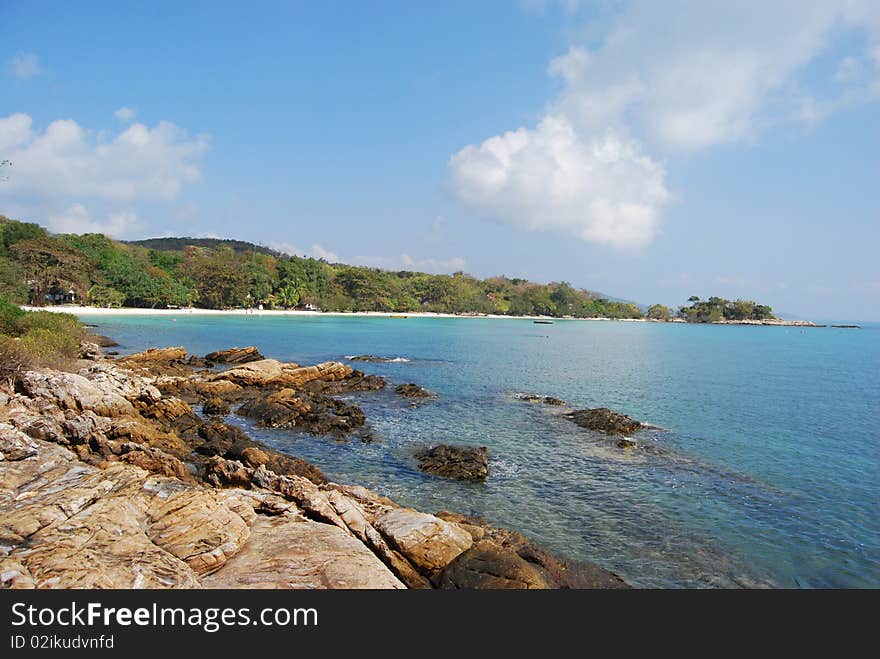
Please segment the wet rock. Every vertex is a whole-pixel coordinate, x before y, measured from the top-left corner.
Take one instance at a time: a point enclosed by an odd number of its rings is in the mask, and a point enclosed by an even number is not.
[[[228,364],[243,364],[251,362],[260,361],[265,359],[254,345],[243,348],[234,347],[229,349],[217,351],[205,355],[204,359],[209,362]]]
[[[444,589],[543,589],[554,588],[555,584],[550,581],[540,569],[525,560],[514,552],[488,540],[482,540],[457,557],[443,572],[439,581],[440,587]]]
[[[88,336],[88,341],[97,345],[102,348],[119,346],[118,342],[111,338],[100,334],[95,333]]]
[[[366,418],[362,410],[358,406],[339,400],[286,388],[262,398],[255,398],[245,403],[237,410],[237,414],[256,420],[261,427],[284,428],[297,428],[314,435],[336,434],[342,437],[365,424]]]
[[[527,393],[516,393],[512,396],[518,400],[535,403],[541,403],[552,406],[564,406],[568,404],[564,400],[550,396],[542,396],[537,394]]]
[[[573,589],[613,589],[629,587],[622,579],[613,573],[597,565],[557,557],[534,543],[518,532],[491,526],[480,518],[442,511],[437,513],[437,517],[467,529],[477,527],[482,529],[484,539],[492,542],[499,547],[514,553],[527,563],[539,570],[544,581],[552,588]],[[464,583],[460,574],[451,579],[453,583]],[[492,574],[491,568],[481,567],[479,571],[487,571]]]
[[[442,444],[416,452],[415,456],[418,461],[419,469],[428,473],[446,477],[473,481],[484,480],[488,475],[489,452],[488,447],[459,446]]]
[[[212,397],[204,402],[202,408],[202,414],[209,416],[216,416],[225,417],[231,412],[230,404],[221,398],[217,397]]]
[[[431,392],[416,384],[412,383],[408,383],[406,384],[401,384],[395,388],[395,392],[402,397],[409,398],[429,398],[433,396]]]
[[[197,453],[207,456],[219,456],[229,460],[239,461],[253,468],[263,465],[276,474],[302,477],[318,484],[328,481],[319,469],[307,461],[275,451],[252,440],[239,428],[214,420],[201,426],[197,434],[203,442],[194,448]]]
[[[212,421],[201,425],[198,430],[198,435],[204,442],[195,447],[195,451],[203,455],[212,456],[216,455],[225,456],[236,442],[243,442],[248,441],[246,434],[238,428],[213,419]]]
[[[398,508],[385,513],[376,519],[374,526],[390,543],[397,550],[419,569],[426,572],[431,572],[442,569],[463,552],[470,548],[473,543],[471,535],[459,526],[446,522],[440,518],[413,510]]]
[[[606,408],[595,408],[575,411],[564,415],[578,425],[587,429],[614,435],[630,435],[642,427],[641,423],[625,415]]]

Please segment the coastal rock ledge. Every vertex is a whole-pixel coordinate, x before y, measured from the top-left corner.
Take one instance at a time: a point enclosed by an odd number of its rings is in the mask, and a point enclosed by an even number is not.
[[[251,440],[237,428],[196,415],[188,402],[168,389],[201,404],[208,398],[235,399],[256,387],[254,397],[266,397],[266,376],[285,401],[315,393],[315,382],[332,383],[339,390],[362,387],[364,375],[333,364],[304,367],[260,360],[232,368],[224,379],[194,368],[198,362],[178,349],[145,353],[114,362],[90,351],[91,361],[80,362],[77,372],[35,371],[23,373],[13,387],[0,390],[0,588],[626,588],[622,580],[601,567],[558,559],[515,532],[494,528],[481,520],[443,512],[433,515],[406,508],[365,488],[329,482],[316,467]]]

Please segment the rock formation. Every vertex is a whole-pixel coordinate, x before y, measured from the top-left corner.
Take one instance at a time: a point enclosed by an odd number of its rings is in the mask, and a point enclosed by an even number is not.
[[[443,444],[417,451],[415,455],[420,469],[425,472],[447,477],[465,480],[484,480],[488,476],[489,452],[488,447],[456,446]]]
[[[564,415],[580,427],[612,435],[631,435],[642,427],[641,423],[625,415],[606,408],[595,408],[575,411]]]
[[[330,428],[364,422],[357,408],[331,397],[311,383],[329,383],[344,391],[348,380],[361,387],[366,376],[334,362],[305,367],[268,360],[240,364],[223,373],[195,370],[203,361],[189,358],[183,349],[152,350],[112,362],[87,349],[94,356],[75,373],[45,370],[22,373],[15,390],[2,391],[0,408],[0,588],[352,588],[617,587],[623,582],[604,570],[557,559],[515,533],[491,527],[480,520],[444,513],[431,515],[403,507],[364,488],[329,482],[315,466],[257,443],[239,429],[214,418],[206,420],[195,414],[190,403],[241,404],[281,423],[324,423],[331,418]]]

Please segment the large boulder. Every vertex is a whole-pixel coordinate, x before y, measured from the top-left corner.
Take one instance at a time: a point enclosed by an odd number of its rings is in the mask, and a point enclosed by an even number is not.
[[[265,359],[255,346],[251,346],[243,348],[234,347],[229,349],[212,352],[206,355],[204,359],[209,362],[235,364],[242,364],[261,360]]]
[[[467,531],[456,525],[445,521],[435,516],[409,509],[397,508],[384,513],[375,520],[374,526],[389,542],[396,549],[420,570],[430,573],[442,569],[463,552],[470,548],[473,543],[472,537]]]
[[[569,419],[579,426],[591,430],[613,435],[629,435],[634,433],[642,427],[641,423],[625,415],[607,408],[594,408],[574,411],[565,415]]]
[[[483,480],[488,476],[489,452],[488,447],[458,446],[441,444],[433,447],[420,450],[416,452],[415,456],[418,461],[419,469],[428,473],[446,477],[472,481]]]

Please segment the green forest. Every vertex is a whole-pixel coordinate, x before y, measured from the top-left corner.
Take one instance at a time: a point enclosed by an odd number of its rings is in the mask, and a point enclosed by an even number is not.
[[[435,312],[569,317],[644,318],[644,312],[634,303],[608,299],[586,289],[578,289],[563,281],[543,284],[503,276],[479,279],[460,271],[450,275],[361,267],[283,254],[244,241],[212,239],[162,238],[131,242],[114,241],[101,234],[52,234],[37,224],[21,222],[0,216],[0,296],[14,303],[38,306],[67,302],[103,307],[169,308],[194,306],[215,309],[252,308],[261,305],[267,309],[315,308],[326,311]],[[729,318],[728,313],[770,314],[769,307],[739,300],[733,303],[715,297],[704,303],[692,297],[693,306],[680,308],[679,315],[694,322],[709,322],[716,318]],[[649,319],[668,320],[673,315],[664,305],[654,305],[648,312]]]

